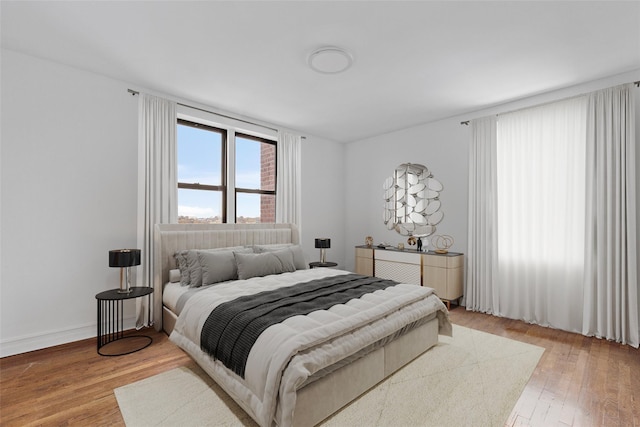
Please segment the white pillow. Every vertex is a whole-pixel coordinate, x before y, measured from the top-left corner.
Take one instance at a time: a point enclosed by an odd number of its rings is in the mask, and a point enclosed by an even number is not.
[[[179,269],[171,269],[169,272],[169,282],[173,283],[177,283],[181,282],[181,274]]]

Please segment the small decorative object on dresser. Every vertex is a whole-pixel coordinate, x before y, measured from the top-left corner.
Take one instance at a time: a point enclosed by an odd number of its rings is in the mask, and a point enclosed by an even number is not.
[[[453,244],[454,240],[451,236],[447,235],[436,235],[432,241],[435,247],[436,247],[435,252],[441,254],[447,254],[448,250]]]
[[[371,236],[366,236],[365,239],[365,245],[369,247],[372,247],[373,243],[373,237]]]

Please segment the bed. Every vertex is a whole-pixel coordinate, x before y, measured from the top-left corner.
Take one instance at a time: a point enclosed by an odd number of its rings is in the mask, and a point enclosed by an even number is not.
[[[185,351],[260,425],[301,426],[316,425],[436,344],[439,334],[452,335],[447,309],[431,289],[407,284],[397,284],[336,269],[305,269],[306,260],[300,260],[299,233],[295,224],[171,224],[156,226],[154,237],[154,326],[170,334],[170,339]],[[200,256],[203,285],[195,288],[179,284],[185,277],[177,262],[184,262],[180,254]],[[323,308],[308,308],[306,303],[300,304],[302,312],[290,312],[292,304],[282,304],[283,298],[306,298],[310,291],[324,293],[314,299],[327,305]],[[235,263],[237,279],[216,281],[217,268],[230,253]],[[279,308],[266,310],[241,327],[221,322],[225,315],[236,320],[271,305]],[[279,320],[267,320],[267,313],[282,312],[289,314]],[[285,270],[265,275],[271,262]],[[228,313],[249,306],[254,308],[241,313]],[[255,336],[246,344],[246,334]],[[207,343],[215,343],[213,351]]]

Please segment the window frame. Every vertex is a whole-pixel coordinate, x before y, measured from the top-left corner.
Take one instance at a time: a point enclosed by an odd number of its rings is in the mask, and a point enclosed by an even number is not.
[[[221,204],[223,207],[221,214],[222,223],[227,223],[227,208],[228,186],[227,158],[228,154],[228,132],[225,128],[220,128],[196,122],[178,118],[176,123],[176,127],[179,125],[187,126],[199,129],[204,129],[208,131],[220,134],[222,142],[221,147],[221,185],[215,185],[195,183],[186,183],[177,181],[177,189],[187,189],[209,191],[220,191],[222,194],[222,200]]]

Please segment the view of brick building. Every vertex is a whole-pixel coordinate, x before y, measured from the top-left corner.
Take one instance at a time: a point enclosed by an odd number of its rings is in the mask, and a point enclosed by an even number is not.
[[[261,146],[261,189],[264,190],[275,191],[276,183],[276,144],[262,143]],[[276,200],[274,195],[268,195],[262,194],[260,200],[260,222],[265,223],[275,223]]]

